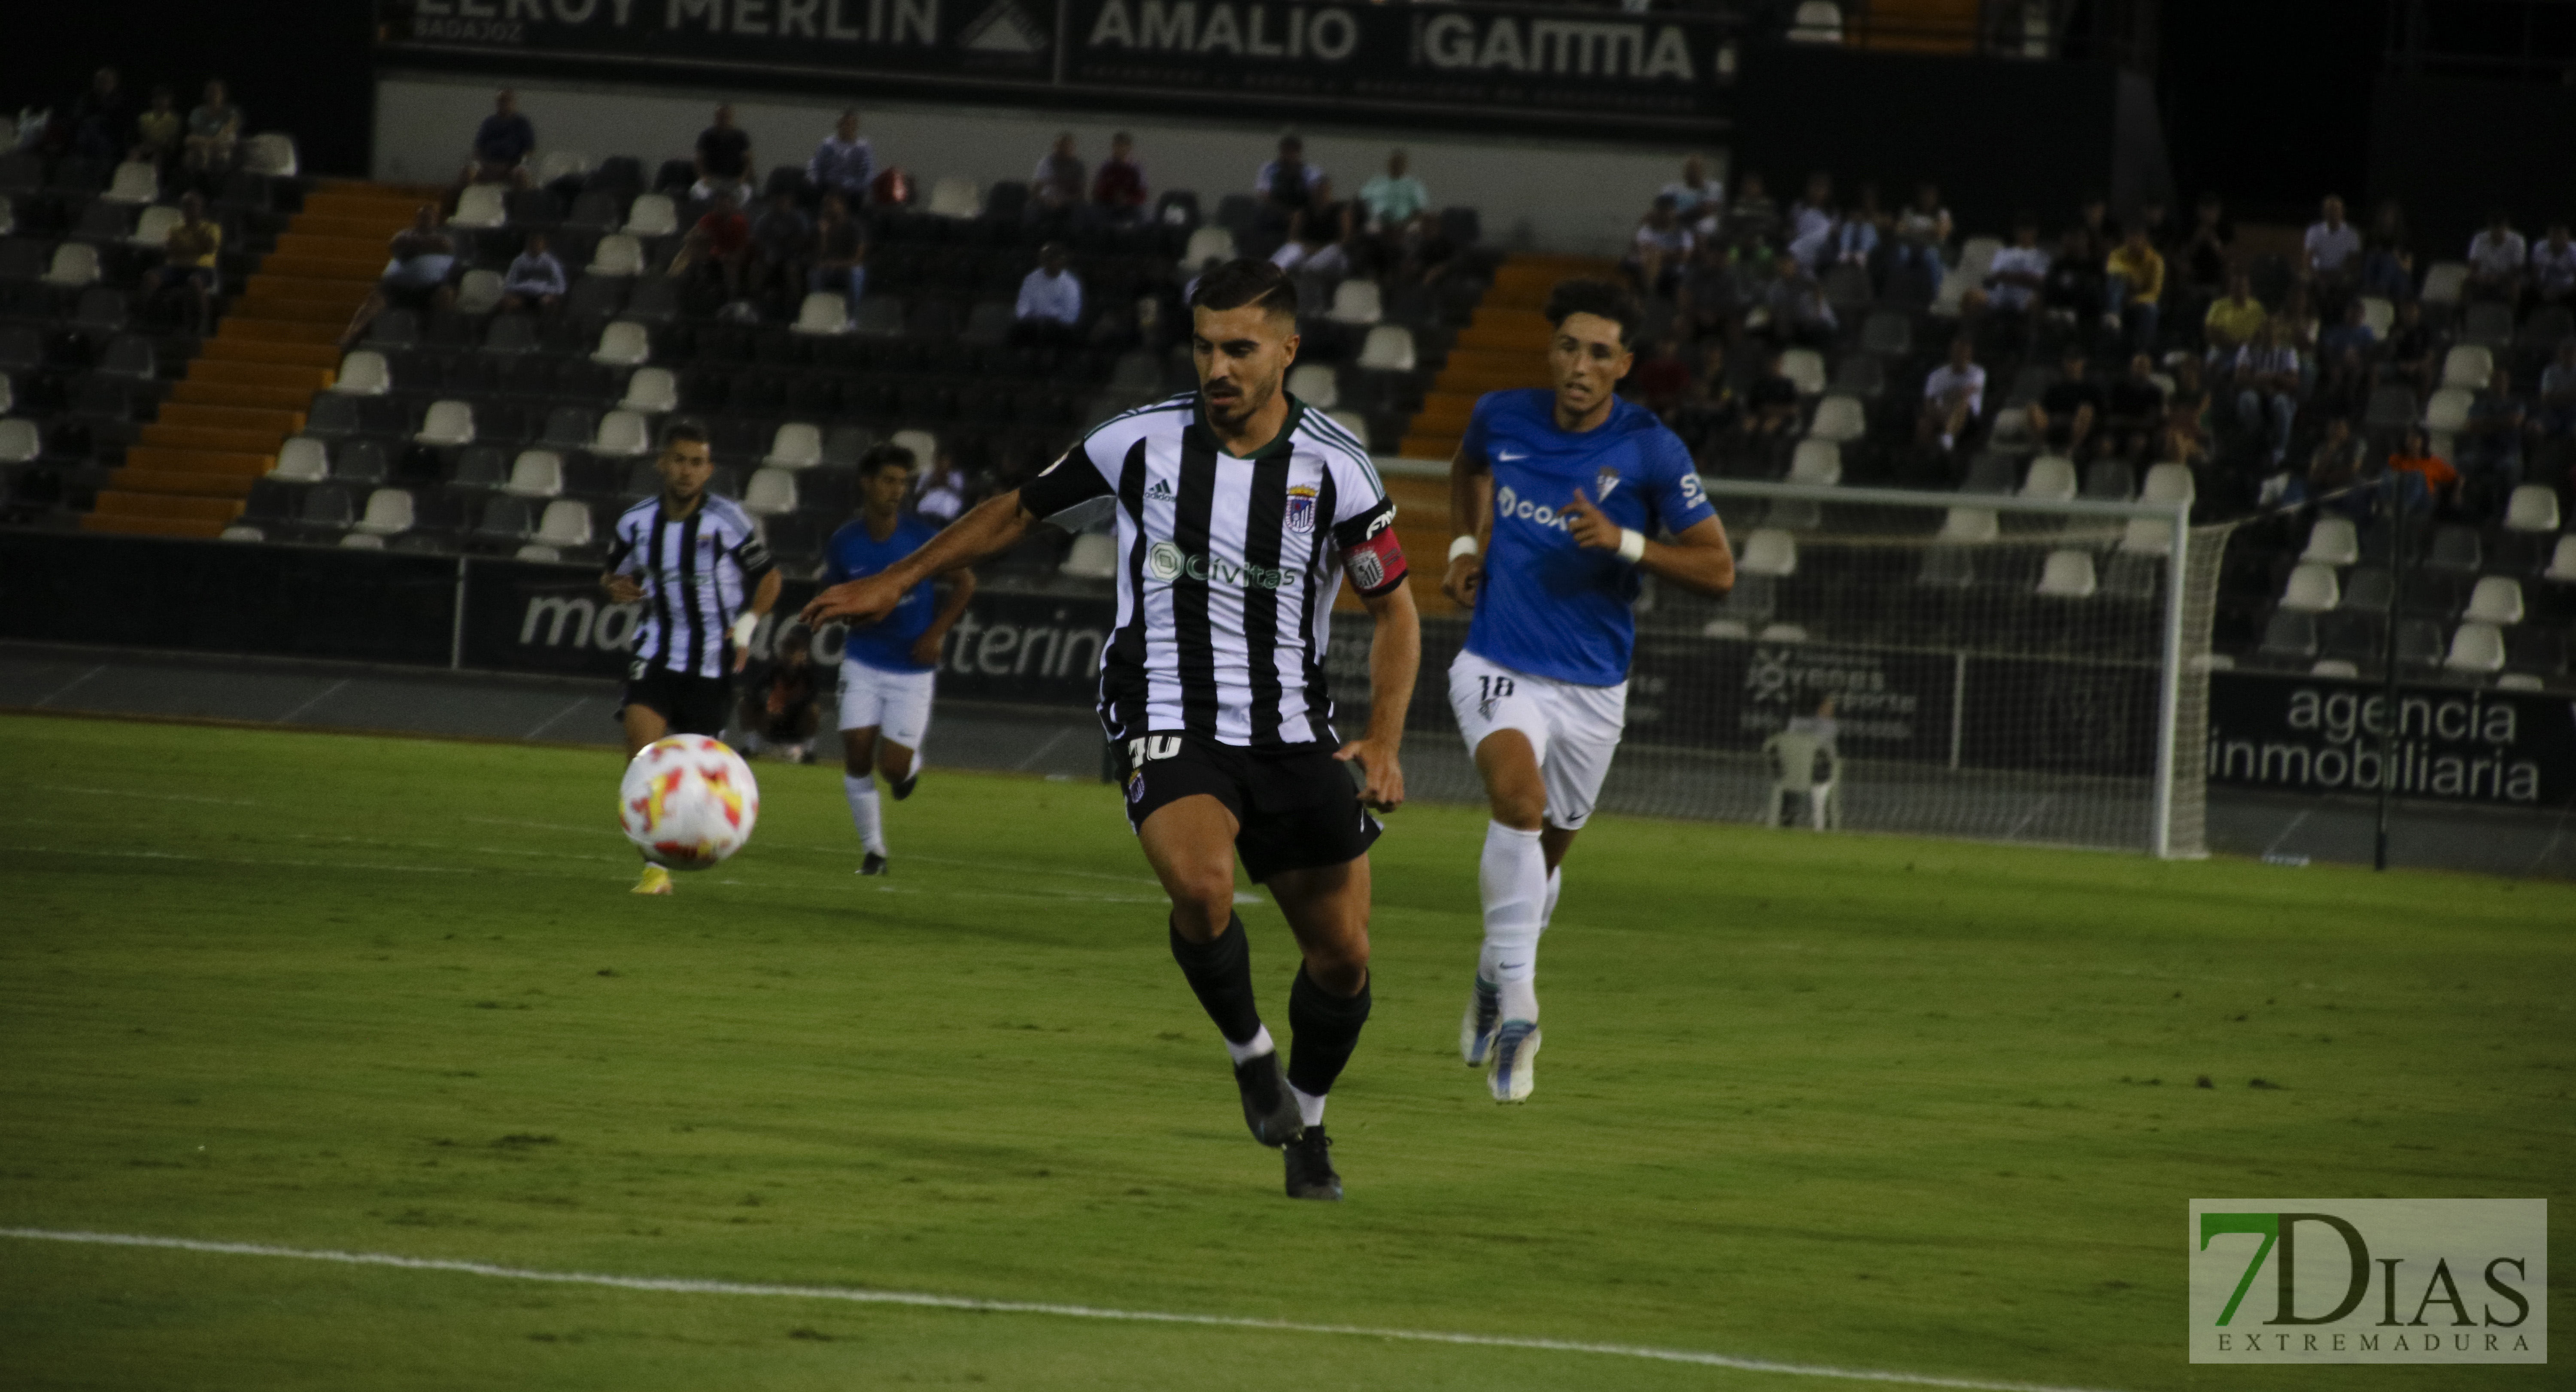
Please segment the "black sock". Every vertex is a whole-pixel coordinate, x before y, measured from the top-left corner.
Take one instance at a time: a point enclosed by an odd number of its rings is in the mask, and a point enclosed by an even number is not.
[[[1289,1017],[1293,1033],[1292,1057],[1286,1076],[1293,1087],[1310,1096],[1325,1096],[1347,1063],[1371,1010],[1371,992],[1365,981],[1357,995],[1345,998],[1335,995],[1316,984],[1301,965],[1290,992]]]
[[[1229,1043],[1240,1045],[1251,1041],[1262,1026],[1255,1005],[1245,928],[1239,916],[1234,914],[1221,934],[1208,942],[1191,942],[1174,927],[1171,932],[1171,952],[1212,1022]]]

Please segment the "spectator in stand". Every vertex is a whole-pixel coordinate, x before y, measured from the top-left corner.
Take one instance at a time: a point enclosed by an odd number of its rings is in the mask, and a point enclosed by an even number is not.
[[[1060,214],[1082,205],[1088,183],[1086,166],[1077,154],[1076,137],[1071,131],[1059,132],[1049,151],[1038,160],[1031,175],[1029,209],[1032,216]]]
[[[2410,511],[2422,511],[2432,508],[2448,511],[2456,505],[2462,478],[2449,462],[2433,452],[2428,434],[2421,426],[2408,427],[2400,446],[2387,459],[2387,468],[2399,474],[2403,483],[2408,475],[2415,481],[2405,488],[2401,506]]]
[[[2504,498],[2522,481],[2524,470],[2523,450],[2527,411],[2520,399],[2513,394],[2508,367],[2498,362],[2491,372],[2488,387],[2473,401],[2466,425],[2454,442],[2461,472],[2477,484],[2477,491],[2500,511]]]
[[[1659,419],[1670,425],[1693,383],[1689,367],[1677,354],[1673,342],[1667,338],[1657,338],[1648,341],[1626,380],[1630,395]]]
[[[2571,241],[2569,223],[2563,219],[2550,222],[2546,238],[2530,247],[2527,262],[2531,282],[2529,291],[2539,304],[2568,305],[2576,301],[2576,241]]]
[[[454,302],[455,292],[451,279],[458,265],[453,243],[437,226],[432,208],[425,206],[418,211],[412,226],[391,238],[389,264],[337,343],[344,352],[355,345],[377,317],[388,308],[400,308],[416,313],[446,308]]]
[[[1817,267],[1837,222],[1832,202],[1832,179],[1830,174],[1820,171],[1809,175],[1803,196],[1790,207],[1785,228],[1788,238],[1788,251],[1806,268],[1812,271]]]
[[[720,194],[729,195],[736,210],[749,204],[754,193],[753,172],[757,165],[749,135],[735,124],[735,109],[728,102],[715,108],[712,125],[701,132],[696,141],[694,162],[697,179],[689,192],[692,203],[714,204]]]
[[[1771,447],[1790,438],[1797,428],[1800,413],[1798,387],[1781,369],[1781,353],[1776,347],[1765,350],[1762,371],[1747,391],[1745,400],[1746,414],[1744,422],[1748,442],[1768,452]]]
[[[1109,157],[1101,163],[1095,174],[1091,192],[1092,204],[1098,216],[1110,223],[1129,223],[1143,220],[1149,213],[1149,189],[1141,167],[1134,155],[1133,139],[1130,133],[1121,130],[1113,135]]]
[[[1438,216],[1426,210],[1407,223],[1394,240],[1391,248],[1394,264],[1392,279],[1399,284],[1433,285],[1456,266],[1457,247],[1447,235]]]
[[[2203,321],[2204,340],[2214,360],[2231,362],[2236,351],[2252,340],[2258,327],[2270,323],[2269,311],[2252,295],[2250,276],[2240,270],[2230,277],[2227,295],[2212,304]]]
[[[2093,254],[2104,259],[2125,239],[2120,222],[2109,215],[2107,199],[2101,194],[2095,193],[2087,197],[2079,207],[2078,227],[2082,230]]]
[[[2518,299],[2527,262],[2527,248],[2524,236],[2511,228],[2507,214],[2500,210],[2492,213],[2487,227],[2472,237],[2467,256],[2470,272],[2467,290],[2472,297],[2499,300],[2511,304]]]
[[[2407,299],[2413,292],[2414,260],[2402,206],[2394,199],[2383,201],[2375,215],[2371,228],[2364,234],[2358,293],[2397,301]]]
[[[2155,345],[2166,272],[2164,260],[2152,245],[2145,226],[2133,226],[2122,243],[2109,257],[2106,267],[2106,302],[2122,306],[2113,319],[2115,325],[2125,316],[2129,347],[2138,352],[2151,351]]]
[[[1781,230],[1781,216],[1776,202],[1768,195],[1762,178],[1758,172],[1747,171],[1741,175],[1737,194],[1731,204],[1727,205],[1722,225],[1729,240],[1739,241],[1749,236],[1768,242],[1776,238]]]
[[[2337,357],[2347,351],[2357,352],[2366,358],[2376,351],[2379,338],[2367,323],[2365,307],[2356,298],[2347,302],[2340,322],[2320,334],[2319,348],[2321,353]]]
[[[2137,463],[2145,462],[2165,424],[2167,408],[2165,388],[2156,380],[2154,359],[2145,351],[2132,354],[2125,374],[2107,387],[2103,454]]]
[[[788,319],[795,318],[794,298],[808,281],[817,246],[815,224],[798,205],[793,194],[783,190],[771,196],[769,205],[752,224],[750,253],[746,261],[745,294],[752,297],[774,296]]]
[[[855,110],[843,110],[832,132],[824,137],[806,163],[807,180],[821,196],[839,195],[850,209],[864,205],[876,173],[872,144],[860,132],[860,116]]]
[[[1987,310],[2027,320],[2034,315],[2040,303],[2039,293],[2045,285],[2052,262],[2049,252],[2040,246],[2037,219],[2026,210],[2015,215],[2012,243],[1997,251],[1981,288],[1971,291],[1962,303],[1963,314],[1971,318]]]
[[[505,273],[503,297],[499,307],[504,312],[538,311],[549,312],[555,309],[568,287],[567,274],[560,261],[549,251],[546,233],[532,230],[527,236],[521,254],[512,260]]]
[[[2165,423],[2155,450],[2155,462],[2176,462],[2197,468],[2205,462],[2210,448],[2208,413],[2210,394],[2202,383],[2202,371],[2199,359],[2185,358],[2174,364],[2174,390],[2168,395]]]
[[[1626,267],[1642,296],[1670,295],[1695,244],[1693,233],[1681,223],[1670,197],[1659,194],[1652,208],[1638,226]]]
[[[1896,220],[1889,289],[1895,295],[1901,283],[1916,298],[1927,301],[1936,296],[1948,264],[1947,244],[1954,230],[1950,213],[1942,204],[1937,186],[1929,182],[1919,184],[1915,200]]]
[[[918,198],[918,185],[909,172],[901,166],[887,166],[879,171],[869,185],[867,202],[886,207],[910,206]]]
[[[2195,224],[2182,243],[2181,255],[2189,287],[2214,301],[2226,291],[2232,268],[2232,246],[2235,233],[2232,221],[2226,217],[2222,200],[2214,193],[2204,193],[2197,202]]]
[[[1063,243],[1051,242],[1042,247],[1040,265],[1023,279],[1015,308],[1014,341],[1030,347],[1064,347],[1076,344],[1083,311],[1083,291],[1080,281],[1068,270],[1068,255]]]
[[[473,138],[470,157],[459,178],[459,186],[481,183],[506,183],[525,189],[531,182],[525,161],[536,146],[536,135],[529,119],[517,110],[514,90],[504,89],[497,94],[494,113],[481,121]]]
[[[950,447],[943,446],[938,450],[935,462],[923,472],[916,488],[914,511],[925,519],[942,526],[955,520],[967,507],[968,482]]]
[[[750,248],[751,225],[738,206],[733,183],[717,185],[706,211],[685,235],[665,274],[677,279],[693,271],[718,281],[728,302],[742,298],[743,279]]]
[[[2318,318],[2310,303],[2306,285],[2294,281],[2287,290],[2282,307],[2273,314],[2273,321],[2279,342],[2311,356],[2318,350],[2320,340]]]
[[[2366,321],[2365,309],[2358,296],[2346,300],[2343,321],[2320,334],[2318,398],[2320,407],[2329,414],[2359,415],[2366,410],[2371,381],[2370,361],[2376,352],[2378,340]]]
[[[2281,342],[2273,323],[2267,319],[2256,331],[2253,338],[2237,350],[2233,368],[2239,423],[2246,435],[2266,439],[2269,464],[2277,468],[2286,457],[2296,417],[2304,368],[2297,348]],[[2271,429],[2267,438],[2264,433],[2267,420]]]
[[[1424,182],[1409,174],[1409,155],[1399,147],[1390,153],[1385,172],[1368,180],[1359,191],[1357,203],[1364,212],[1368,231],[1388,234],[1398,230],[1429,208],[1430,196]]]
[[[1308,223],[1291,239],[1283,244],[1269,259],[1283,270],[1323,281],[1337,282],[1351,271],[1350,262],[1343,245],[1330,239],[1330,232],[1319,219]]]
[[[2535,439],[2543,441],[2576,437],[2576,338],[2562,340],[2558,345],[2553,359],[2541,374],[2538,407],[2531,419],[2530,430]]]
[[[2101,312],[2104,301],[2104,262],[2092,252],[2090,239],[2080,226],[2065,231],[2042,284],[2041,301],[2043,309],[2063,323],[2074,324],[2084,322]]]
[[[845,293],[851,315],[856,314],[864,288],[868,230],[850,210],[849,200],[840,192],[825,193],[815,231],[815,260],[807,275],[808,294],[839,288]]]
[[[2439,342],[2423,319],[2420,301],[2409,297],[2397,303],[2395,321],[2388,336],[2385,353],[2374,374],[2382,381],[2392,380],[2407,386],[2420,398],[2431,393],[2440,365]]]
[[[1722,186],[1708,177],[1706,160],[1694,153],[1683,160],[1680,179],[1665,186],[1661,193],[1672,198],[1677,214],[1687,222],[1694,224],[1723,216],[1725,208]]]
[[[72,106],[70,153],[102,164],[114,162],[124,145],[122,138],[128,122],[129,101],[115,69],[103,66],[94,73],[92,84]]]
[[[205,218],[203,197],[192,190],[181,197],[182,220],[165,237],[162,265],[155,271],[154,288],[158,296],[184,292],[189,301],[190,323],[200,335],[211,330],[211,299],[218,285],[222,232],[220,226]]]
[[[1713,446],[1742,423],[1740,408],[1728,378],[1725,347],[1722,341],[1711,341],[1701,348],[1701,366],[1673,417],[1670,425],[1692,450],[1695,458],[1707,459]]]
[[[1319,217],[1330,200],[1330,185],[1324,170],[1304,159],[1302,138],[1291,132],[1280,137],[1275,157],[1257,169],[1254,187],[1263,225],[1285,236],[1294,237],[1310,218]]]
[[[2105,423],[2108,412],[2108,398],[2102,387],[2087,378],[2088,361],[2081,347],[2071,340],[2063,355],[2059,379],[2047,387],[2039,401],[2026,408],[2032,434],[2069,458],[2081,458],[2096,429]]]
[[[1783,253],[1775,264],[1776,273],[1765,301],[1771,315],[1767,331],[1776,343],[1810,347],[1820,351],[1830,348],[1839,325],[1835,314],[1824,299],[1820,283],[1794,255]]]
[[[2357,283],[2363,260],[2363,238],[2360,230],[2345,220],[2345,204],[2339,196],[2329,195],[2322,200],[2320,220],[2306,228],[2298,262],[2298,274],[2312,286],[2315,297],[2323,310],[2334,313]]]
[[[1736,337],[1746,306],[1739,297],[1737,280],[1723,248],[1713,243],[1703,243],[1694,249],[1675,289],[1677,330],[1686,341],[1729,343]]]
[[[1845,208],[1828,241],[1822,264],[1829,267],[1854,267],[1865,273],[1870,273],[1881,242],[1880,217],[1875,206],[1875,190],[1865,185],[1859,202]]]
[[[185,120],[175,107],[175,93],[166,84],[153,88],[150,106],[135,119],[135,143],[127,155],[128,160],[153,163],[165,178],[180,159]]]
[[[191,174],[210,179],[228,173],[234,166],[238,142],[246,122],[242,110],[230,101],[225,83],[218,78],[205,83],[202,103],[188,114],[183,142],[185,166]]]
[[[1927,375],[1917,429],[1918,444],[1935,444],[1945,454],[1952,453],[1981,416],[1988,375],[1974,360],[1973,340],[1963,334],[1952,341],[1948,362]]]

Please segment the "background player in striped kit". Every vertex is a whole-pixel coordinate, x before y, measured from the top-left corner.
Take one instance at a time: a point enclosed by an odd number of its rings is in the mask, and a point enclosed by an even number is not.
[[[685,423],[670,427],[656,465],[663,491],[627,509],[616,522],[603,586],[612,602],[645,604],[635,634],[620,714],[629,758],[654,741],[674,732],[721,738],[732,704],[731,677],[748,659],[747,645],[758,619],[776,603],[782,580],[749,516],[732,500],[706,493],[713,465],[704,431]],[[666,895],[673,891],[668,871],[647,863],[634,892]]]
[[[845,793],[863,849],[860,875],[883,874],[889,863],[875,778],[881,770],[895,801],[909,797],[917,781],[944,638],[966,608],[976,588],[973,571],[961,568],[915,584],[887,616],[872,624],[852,623],[844,637],[838,724],[844,744]],[[880,572],[918,549],[939,532],[935,522],[904,512],[916,461],[901,445],[880,444],[859,462],[860,515],[834,532],[826,547],[822,579],[828,587]],[[944,604],[933,597],[935,581],[949,587]]]
[[[1122,759],[1129,820],[1169,897],[1170,949],[1228,1047],[1247,1124],[1261,1143],[1285,1148],[1286,1193],[1295,1198],[1340,1198],[1322,1120],[1326,1095],[1349,1058],[1369,1010],[1369,846],[1381,830],[1367,809],[1392,810],[1404,797],[1397,751],[1419,661],[1420,635],[1389,502],[1361,444],[1283,390],[1297,348],[1295,289],[1275,265],[1243,259],[1209,272],[1191,296],[1198,391],[1130,412],[1099,427],[1026,488],[982,503],[926,546],[878,576],[825,590],[805,611],[810,621],[881,615],[920,579],[1004,551],[1037,520],[1098,497],[1117,499],[1118,626],[1104,650],[1100,708],[1105,732]],[[1236,855],[1252,879],[1268,887],[1296,936],[1303,959],[1288,998],[1294,1056],[1286,1071],[1256,1008],[1243,923],[1232,907]],[[1375,619],[1368,733],[1345,744],[1334,734],[1324,672],[1333,597],[1346,573]]]
[[[1705,498],[1688,449],[1647,410],[1613,393],[1633,361],[1629,345],[1642,315],[1629,293],[1604,281],[1572,280],[1556,286],[1546,310],[1553,328],[1547,360],[1555,388],[1493,392],[1479,399],[1452,466],[1452,547],[1443,589],[1474,611],[1465,647],[1450,669],[1450,701],[1489,796],[1492,815],[1479,867],[1485,936],[1460,1042],[1468,1064],[1491,1064],[1490,1088],[1497,1101],[1524,1101],[1534,1085],[1532,1063],[1540,1042],[1534,980],[1537,943],[1556,905],[1560,865],[1593,808],[1622,731],[1640,572],[1710,595],[1731,589],[1735,567],[1722,526]]]

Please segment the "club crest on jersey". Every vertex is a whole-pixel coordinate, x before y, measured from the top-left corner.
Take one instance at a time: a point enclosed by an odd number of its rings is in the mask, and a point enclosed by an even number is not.
[[[1599,470],[1596,477],[1596,488],[1594,502],[1606,501],[1622,480],[1615,466],[1604,465]]]
[[[1314,487],[1300,484],[1291,486],[1287,491],[1285,522],[1290,531],[1300,534],[1310,534],[1314,527],[1318,490]]]

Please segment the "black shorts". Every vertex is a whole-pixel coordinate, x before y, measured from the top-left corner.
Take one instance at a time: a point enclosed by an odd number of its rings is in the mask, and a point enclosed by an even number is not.
[[[641,706],[662,716],[672,734],[695,734],[721,739],[731,712],[732,683],[728,677],[709,677],[679,673],[637,659],[631,662],[619,714],[627,706]]]
[[[387,280],[380,286],[389,307],[417,312],[428,312],[434,308],[437,293],[442,287],[442,283],[425,286],[401,284]]]
[[[1349,768],[1323,746],[1282,753],[1261,753],[1188,735],[1160,734],[1129,741],[1116,748],[1131,828],[1139,829],[1154,811],[1183,797],[1204,794],[1218,798],[1238,821],[1237,849],[1249,877],[1258,884],[1278,872],[1343,864],[1365,853],[1383,829],[1361,804]]]

